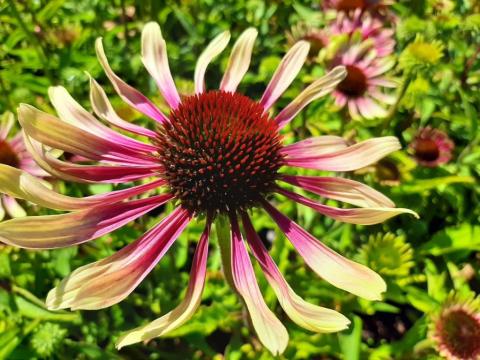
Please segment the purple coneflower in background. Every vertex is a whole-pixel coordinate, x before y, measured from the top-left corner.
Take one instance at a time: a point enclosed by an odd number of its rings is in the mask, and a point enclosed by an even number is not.
[[[12,137],[10,137],[15,120],[13,114],[9,113],[5,113],[1,119],[0,128],[0,163],[15,168],[20,169],[30,174],[40,177],[49,175],[37,165],[32,156],[27,150],[24,143],[21,132],[18,133]],[[26,216],[26,213],[22,206],[18,203],[14,197],[4,194],[1,196],[0,209],[0,221],[7,215],[13,218]],[[0,181],[7,181],[9,180],[2,177]]]
[[[401,213],[414,213],[407,209],[398,208],[385,196],[361,183],[343,178],[287,175],[279,171],[284,167],[344,172],[364,167],[399,149],[400,145],[395,137],[374,138],[349,146],[343,138],[334,136],[315,137],[285,146],[280,132],[306,105],[332,91],[346,77],[345,67],[337,67],[307,87],[288,105],[276,115],[271,115],[271,108],[301,70],[309,51],[308,42],[301,41],[294,45],[283,58],[260,100],[256,100],[235,91],[248,69],[257,31],[251,28],[243,32],[233,47],[219,90],[206,90],[204,80],[208,64],[225,49],[230,39],[228,31],[218,35],[199,57],[194,74],[195,95],[180,99],[169,69],[166,44],[157,23],[148,23],[142,32],[142,61],[171,109],[167,116],[141,93],[121,80],[110,68],[100,39],[95,42],[98,58],[119,96],[128,104],[155,121],[158,128],[154,131],[126,122],[117,115],[101,87],[91,78],[91,101],[94,112],[102,122],[83,108],[61,87],[50,88],[50,96],[59,118],[23,104],[18,110],[28,147],[39,165],[53,175],[69,181],[93,183],[126,183],[142,179],[151,181],[124,189],[82,198],[71,198],[50,190],[30,174],[6,165],[0,166],[0,173],[10,180],[0,182],[0,191],[49,208],[72,211],[65,214],[21,218],[0,223],[0,240],[8,244],[33,249],[58,248],[80,244],[107,234],[167,202],[173,202],[177,207],[137,240],[110,257],[77,269],[48,294],[47,305],[50,309],[99,309],[118,303],[130,294],[160,260],[189,223],[195,219],[206,224],[196,250],[186,296],[178,307],[153,322],[123,334],[116,345],[120,347],[160,336],[180,326],[191,317],[199,305],[205,281],[208,244],[212,223],[220,217],[229,221],[231,238],[228,246],[225,273],[245,303],[260,341],[274,354],[282,353],[288,344],[287,330],[263,301],[245,243],[259,262],[283,309],[294,322],[307,329],[319,332],[335,332],[346,328],[350,321],[338,312],[305,302],[289,286],[256,234],[248,212],[253,208],[263,208],[274,220],[309,266],[321,277],[337,287],[370,300],[380,299],[387,286],[380,276],[366,267],[345,258],[327,247],[275,208],[271,195],[278,194],[339,221],[366,225],[379,223]],[[326,198],[346,202],[358,208],[335,208],[283,188],[280,184],[297,187]],[[53,147],[91,160],[92,164],[77,164],[57,159],[49,152]],[[149,140],[143,142],[116,132],[104,122]],[[158,188],[163,192],[145,196]],[[144,197],[130,200],[141,193]]]
[[[422,165],[428,167],[436,167],[446,163],[451,159],[454,146],[453,142],[444,131],[430,127],[427,127],[420,129],[410,145],[410,148],[417,162]]]
[[[377,10],[380,8],[385,7],[392,4],[394,0],[325,0],[323,3],[325,8],[330,8],[339,11],[349,12],[357,10]]]

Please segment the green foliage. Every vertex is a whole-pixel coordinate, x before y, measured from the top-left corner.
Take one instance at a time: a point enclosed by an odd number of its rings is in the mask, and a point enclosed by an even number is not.
[[[266,214],[253,211],[255,229],[274,233],[270,253],[295,291],[310,302],[341,311],[353,322],[349,330],[338,334],[313,334],[299,328],[286,317],[258,267],[257,277],[268,306],[286,323],[291,339],[283,359],[433,359],[437,356],[426,339],[430,316],[451,294],[478,291],[480,238],[480,139],[479,122],[480,102],[480,5],[478,1],[405,1],[397,1],[391,8],[397,18],[394,77],[401,83],[387,118],[368,121],[350,121],[343,111],[336,109],[328,96],[309,105],[285,130],[285,142],[290,143],[309,136],[334,135],[357,141],[386,134],[399,137],[404,149],[373,166],[345,175],[372,186],[394,200],[397,206],[413,209],[420,215],[419,221],[406,216],[368,227],[339,223],[283,199],[277,202],[278,208],[334,250],[373,268],[387,279],[388,289],[382,302],[368,302],[334,288],[315,276]],[[28,103],[48,112],[54,112],[48,100],[48,86],[64,85],[80,103],[90,110],[87,71],[103,85],[121,117],[152,128],[152,124],[119,101],[95,57],[94,40],[102,35],[113,70],[161,106],[166,106],[140,60],[140,33],[143,25],[152,19],[159,22],[166,39],[172,73],[181,94],[191,94],[195,61],[211,38],[229,28],[234,39],[250,25],[259,30],[250,70],[239,89],[258,100],[288,47],[285,33],[299,22],[321,28],[331,20],[332,13],[322,11],[318,1],[276,1],[254,0],[235,1],[71,0],[7,0],[0,3],[0,112],[15,111],[20,103]],[[159,317],[177,305],[185,295],[193,251],[202,230],[201,224],[190,226],[153,271],[126,300],[110,308],[92,312],[49,311],[42,304],[49,290],[74,269],[108,256],[134,240],[171,209],[163,210],[94,241],[74,248],[48,251],[25,251],[0,244],[0,359],[273,359],[257,340],[242,305],[224,278],[216,233],[212,236],[206,287],[199,310],[190,321],[164,338],[115,351],[114,342],[122,332]],[[428,125],[445,130],[456,145],[452,160],[441,167],[429,168],[416,164],[409,147],[418,129]],[[275,112],[293,99],[300,91],[326,71],[324,63],[310,61],[275,107]],[[55,182],[53,186],[61,193],[79,197],[123,188],[116,185],[90,185]],[[208,70],[207,87],[217,87],[229,57],[224,54]],[[29,214],[53,213],[26,203]],[[311,175],[316,172],[301,169],[296,174]],[[324,203],[339,206],[333,200]]]

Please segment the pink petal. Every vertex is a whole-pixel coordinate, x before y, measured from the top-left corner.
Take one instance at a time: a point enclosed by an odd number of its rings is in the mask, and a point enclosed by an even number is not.
[[[339,150],[344,149],[348,146],[346,140],[341,137],[328,135],[326,136],[321,136],[308,138],[292,144],[285,146],[281,149],[281,153],[287,157],[308,156],[326,154],[334,152]]]
[[[400,149],[401,146],[397,138],[390,136],[387,137],[373,138],[334,152],[328,153],[312,154],[309,156],[302,155],[288,156],[284,161],[286,165],[305,168],[329,171],[352,171],[372,164],[389,154]]]
[[[109,257],[91,264],[82,267],[76,270],[62,281],[58,286],[50,291],[47,297],[46,304],[50,310],[54,310],[70,308],[74,310],[80,309],[87,310],[95,310],[111,306],[118,303],[128,296],[150,272],[168,250],[191,220],[191,214],[182,208],[178,208],[140,238]]]
[[[345,258],[327,247],[320,242],[294,222],[283,215],[270,204],[265,202],[264,207],[309,266],[321,277],[335,286],[351,293],[369,300],[377,300],[381,299],[381,293],[386,292],[386,284],[379,275],[366,267]]]
[[[10,196],[4,195],[2,195],[2,199],[3,207],[8,215],[12,218],[22,218],[28,215],[26,212],[23,208],[16,200],[16,199]]]

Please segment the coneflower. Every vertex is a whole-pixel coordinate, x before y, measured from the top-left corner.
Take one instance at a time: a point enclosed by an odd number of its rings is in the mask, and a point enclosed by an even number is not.
[[[116,114],[101,87],[91,79],[91,100],[94,111],[99,118],[113,126],[146,138],[149,142],[142,142],[114,131],[85,110],[61,87],[52,88],[49,95],[61,119],[22,104],[18,113],[27,142],[38,163],[52,174],[70,181],[97,183],[123,183],[149,178],[150,182],[125,189],[79,199],[55,193],[26,173],[6,165],[0,166],[1,174],[10,180],[0,183],[1,191],[51,208],[72,211],[65,214],[22,218],[0,223],[0,240],[8,244],[34,249],[57,248],[80,244],[111,232],[167,202],[176,203],[176,208],[140,238],[110,257],[77,269],[48,294],[47,304],[50,309],[99,309],[118,303],[130,294],[160,260],[189,223],[195,220],[205,224],[194,258],[186,297],[178,307],[151,323],[124,334],[117,343],[119,347],[161,336],[181,325],[191,317],[199,305],[205,281],[208,244],[212,223],[217,219],[228,219],[230,230],[225,273],[244,301],[259,339],[274,354],[283,353],[288,341],[287,329],[266,306],[259,289],[241,229],[253,254],[258,260],[286,313],[299,325],[317,332],[332,332],[345,329],[350,321],[338,312],[304,302],[289,286],[256,235],[249,213],[251,208],[263,208],[274,220],[313,270],[336,287],[370,300],[379,300],[386,287],[381,277],[366,267],[349,260],[330,249],[276,209],[271,195],[277,194],[338,220],[356,224],[375,224],[402,213],[414,213],[410,210],[397,208],[382,194],[358,182],[341,178],[286,175],[280,171],[284,166],[343,172],[362,168],[401,148],[395,137],[374,138],[349,146],[343,138],[332,136],[317,137],[284,146],[280,130],[312,101],[331,92],[346,76],[345,67],[337,67],[302,91],[294,100],[275,116],[269,115],[271,107],[288,87],[302,67],[309,52],[309,44],[302,40],[292,47],[284,57],[259,101],[237,92],[237,87],[248,69],[257,32],[254,28],[246,30],[234,45],[219,90],[206,90],[204,79],[209,63],[224,50],[230,38],[228,31],[218,35],[199,57],[195,71],[195,95],[180,98],[169,69],[165,41],[157,23],[148,23],[142,33],[142,60],[172,111],[165,115],[145,96],[119,78],[110,68],[100,38],[96,43],[98,57],[115,90],[126,103],[156,121],[158,129],[154,131],[124,121]],[[359,208],[336,208],[284,189],[283,182],[327,198],[347,202]],[[65,151],[90,159],[94,165],[75,164],[53,158],[48,147]],[[133,200],[127,199],[162,188],[160,194]]]
[[[419,130],[413,141],[410,145],[410,149],[418,163],[424,166],[431,167],[436,167],[447,162],[451,159],[454,146],[453,142],[444,131],[430,127],[426,127]]]

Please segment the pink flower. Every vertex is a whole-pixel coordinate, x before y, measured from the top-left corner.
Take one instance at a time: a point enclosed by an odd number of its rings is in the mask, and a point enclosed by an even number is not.
[[[428,127],[419,130],[410,146],[410,148],[415,158],[419,164],[429,167],[436,167],[449,161],[452,156],[452,152],[454,148],[454,144],[448,136],[447,134],[440,130]]]
[[[394,33],[393,29],[385,28],[383,22],[367,13],[357,9],[353,14],[349,15],[345,13],[339,13],[336,19],[330,27],[328,32],[333,35],[347,35],[351,37],[358,33],[360,36],[361,40],[368,40],[373,42],[373,48],[376,50],[377,56],[381,57],[391,55],[395,46]]]
[[[327,8],[331,8],[340,11],[348,12],[358,10],[358,9],[363,10],[370,10],[368,11],[377,10],[380,8],[385,7],[392,4],[394,2],[391,0],[325,0],[323,5]]]
[[[274,220],[313,270],[336,287],[370,300],[380,299],[387,286],[379,275],[331,250],[280,212],[267,198],[275,193],[340,221],[356,224],[376,224],[402,213],[414,213],[410,210],[398,208],[387,198],[375,190],[355,181],[342,178],[286,175],[279,171],[284,166],[343,172],[364,167],[399,149],[400,145],[395,137],[374,138],[349,147],[343,138],[332,136],[316,137],[285,146],[280,131],[310,102],[329,93],[345,76],[345,68],[337,67],[302,91],[294,100],[275,116],[270,115],[270,109],[301,70],[309,51],[308,42],[300,41],[289,50],[278,67],[260,100],[256,101],[237,92],[237,87],[248,69],[257,32],[254,28],[246,30],[234,45],[219,90],[206,90],[204,79],[209,63],[225,49],[230,39],[228,31],[218,35],[199,57],[194,75],[196,94],[183,99],[179,96],[169,69],[165,40],[157,23],[145,25],[142,36],[142,61],[171,109],[170,115],[164,114],[145,96],[119,78],[110,68],[100,38],[96,43],[97,55],[107,75],[120,97],[127,103],[156,122],[158,130],[154,131],[126,122],[117,115],[101,87],[91,79],[91,99],[93,110],[101,122],[83,108],[61,86],[50,89],[50,96],[60,118],[21,104],[19,116],[29,147],[38,163],[51,174],[70,181],[93,183],[124,183],[142,179],[151,181],[125,189],[79,199],[55,193],[25,172],[3,165],[0,170],[10,181],[0,183],[3,192],[55,209],[72,211],[65,214],[22,218],[0,223],[0,239],[5,243],[31,249],[59,248],[83,243],[111,232],[167,202],[175,202],[176,209],[141,237],[112,256],[77,269],[48,294],[47,304],[50,309],[99,309],[118,303],[130,294],[160,260],[187,226],[195,219],[206,224],[196,250],[186,297],[178,307],[151,323],[126,333],[117,343],[120,347],[166,334],[188,320],[199,306],[205,281],[207,252],[211,226],[214,220],[228,219],[231,239],[226,258],[226,275],[243,299],[260,340],[273,354],[283,353],[289,337],[284,326],[267,307],[261,295],[245,243],[259,262],[285,311],[294,322],[312,331],[331,332],[345,329],[350,321],[338,312],[305,302],[289,286],[256,234],[248,212],[253,207],[263,208]],[[336,208],[295,193],[280,186],[286,183],[330,199],[347,202],[357,208]],[[93,165],[76,164],[56,159],[49,153],[49,148],[59,149],[90,159]],[[124,135],[107,126],[103,122],[145,138],[146,143]],[[141,198],[128,200],[142,194]]]
[[[385,117],[387,114],[383,104],[393,104],[395,101],[395,96],[385,93],[382,88],[395,88],[397,84],[384,74],[394,66],[394,60],[389,57],[378,57],[376,51],[368,40],[347,46],[338,53],[332,63],[331,67],[341,65],[345,66],[347,73],[346,78],[337,85],[333,95],[337,106],[341,108],[347,106],[351,117],[355,119],[363,118],[368,119]]]
[[[20,169],[30,174],[41,177],[49,175],[37,165],[30,154],[27,150],[24,143],[21,131],[9,139],[15,121],[12,113],[5,113],[1,119],[0,128],[0,163],[15,168]],[[26,216],[26,213],[22,206],[18,203],[14,197],[5,194],[0,196],[0,220],[2,220],[7,213],[12,218],[14,218]]]

